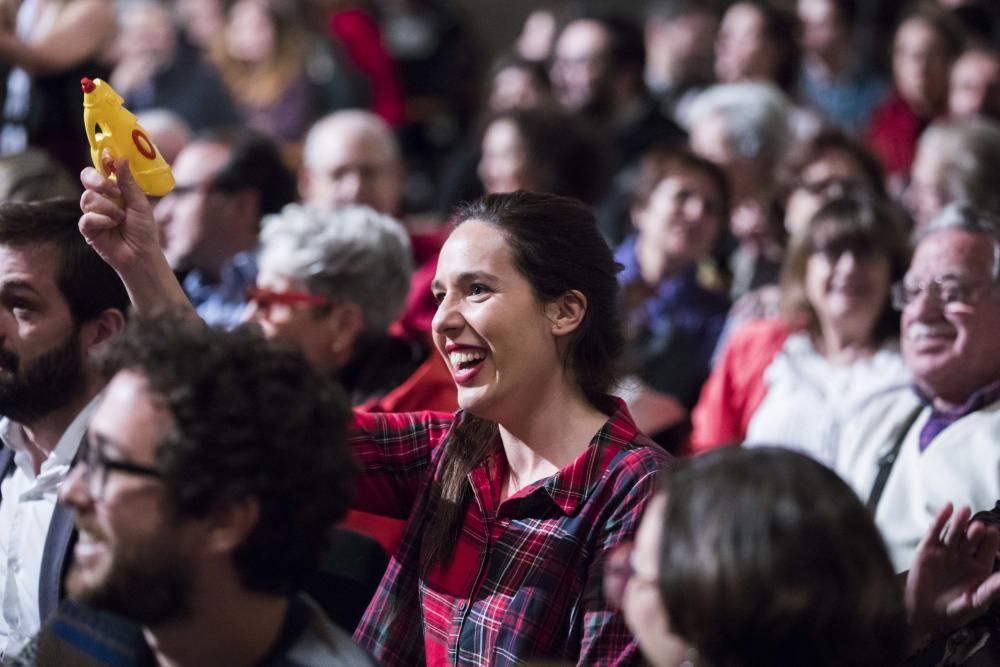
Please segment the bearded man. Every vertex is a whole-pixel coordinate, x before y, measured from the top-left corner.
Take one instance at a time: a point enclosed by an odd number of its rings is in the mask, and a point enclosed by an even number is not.
[[[0,600],[0,658],[15,654],[56,607],[62,595],[62,580],[74,534],[71,512],[57,504],[58,487],[69,471],[85,432],[87,421],[105,381],[89,363],[95,348],[122,332],[129,299],[118,277],[82,239],[77,229],[78,203],[70,200],[50,200],[42,202],[0,204],[0,416]]]

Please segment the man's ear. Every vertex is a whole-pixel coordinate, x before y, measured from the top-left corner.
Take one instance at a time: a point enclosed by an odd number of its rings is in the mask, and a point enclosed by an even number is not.
[[[80,335],[84,350],[88,352],[93,348],[120,335],[125,326],[125,316],[119,309],[109,308],[103,311],[96,317],[82,324],[80,328]]]
[[[232,552],[245,542],[258,523],[260,512],[260,507],[257,499],[252,497],[237,501],[227,502],[214,509],[203,519],[206,531],[204,544],[207,551],[217,554],[227,554]]]
[[[583,293],[577,290],[569,290],[556,299],[549,302],[545,305],[546,316],[550,320],[552,333],[557,336],[566,335],[576,330],[582,321],[587,311],[587,300]]]

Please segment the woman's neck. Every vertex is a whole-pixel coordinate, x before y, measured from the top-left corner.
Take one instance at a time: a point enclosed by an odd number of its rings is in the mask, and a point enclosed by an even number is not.
[[[870,356],[878,347],[869,329],[862,331],[860,327],[853,330],[847,327],[828,324],[820,327],[821,331],[820,335],[814,339],[814,345],[821,355],[832,364],[846,366],[862,358]]]
[[[584,398],[581,392],[568,389],[559,397],[551,391],[541,405],[536,403],[519,421],[507,420],[498,427],[509,468],[509,479],[505,480],[504,498],[533,483],[550,476],[569,465],[586,450],[594,436],[609,418]]]

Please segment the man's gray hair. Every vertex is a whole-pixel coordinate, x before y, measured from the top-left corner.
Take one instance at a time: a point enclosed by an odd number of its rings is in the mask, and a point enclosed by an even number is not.
[[[935,184],[943,190],[947,201],[965,201],[982,211],[996,215],[1000,213],[1000,190],[996,185],[996,178],[1000,170],[1000,125],[988,119],[975,117],[966,119],[942,121],[933,124],[922,134],[918,144],[918,153],[931,155],[940,161],[939,183]]]
[[[350,206],[331,211],[290,203],[281,212],[264,217],[260,240],[259,266],[261,271],[301,279],[312,293],[354,303],[360,308],[367,331],[377,334],[385,333],[391,323],[400,316],[408,294],[413,267],[411,247],[407,233],[399,221],[363,206]]]
[[[978,209],[970,204],[962,201],[957,201],[948,204],[935,216],[920,236],[918,242],[937,232],[949,230],[956,230],[989,236],[993,243],[994,249],[994,258],[992,274],[994,282],[1000,282],[1000,217]]]
[[[738,153],[745,158],[761,158],[774,165],[783,155],[791,140],[790,118],[791,108],[787,97],[773,84],[761,82],[741,82],[728,84],[717,84],[704,91],[691,104],[688,115],[692,125],[702,119],[717,117],[725,124],[726,131]]]

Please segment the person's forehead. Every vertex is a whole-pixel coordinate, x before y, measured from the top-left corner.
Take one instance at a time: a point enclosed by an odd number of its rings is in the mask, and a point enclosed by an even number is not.
[[[318,136],[311,138],[318,150],[306,150],[313,156],[309,168],[325,169],[363,165],[390,166],[393,161],[393,152],[390,138],[385,137],[372,128],[360,124],[346,123],[341,125],[332,125]]]
[[[571,58],[592,57],[602,55],[608,47],[609,36],[605,28],[598,22],[591,20],[578,20],[569,24],[560,35],[556,47],[557,57],[571,59]]]
[[[183,147],[172,168],[176,180],[185,185],[200,184],[206,181],[216,174],[226,163],[230,156],[231,150],[223,144],[197,141]]]
[[[956,62],[954,66],[954,76],[964,76],[968,78],[979,78],[996,77],[1000,72],[1000,56],[982,52],[970,52],[962,55]]]
[[[447,239],[440,253],[438,269],[435,282],[446,283],[459,275],[476,272],[485,272],[493,274],[502,273],[503,269],[512,267],[513,263],[509,244],[504,234],[495,226],[475,220],[471,220],[458,226]]]
[[[133,461],[144,463],[154,461],[156,444],[170,427],[170,415],[162,401],[156,399],[145,376],[135,370],[122,370],[117,373],[108,384],[102,399],[91,420],[90,431],[122,455]]]
[[[988,235],[953,229],[946,229],[930,233],[920,241],[914,253],[909,274],[923,278],[947,274],[987,278],[992,274],[994,263],[995,243]]]
[[[5,285],[13,281],[29,283],[36,291],[57,290],[58,250],[54,243],[16,245],[0,244],[0,285]]]

